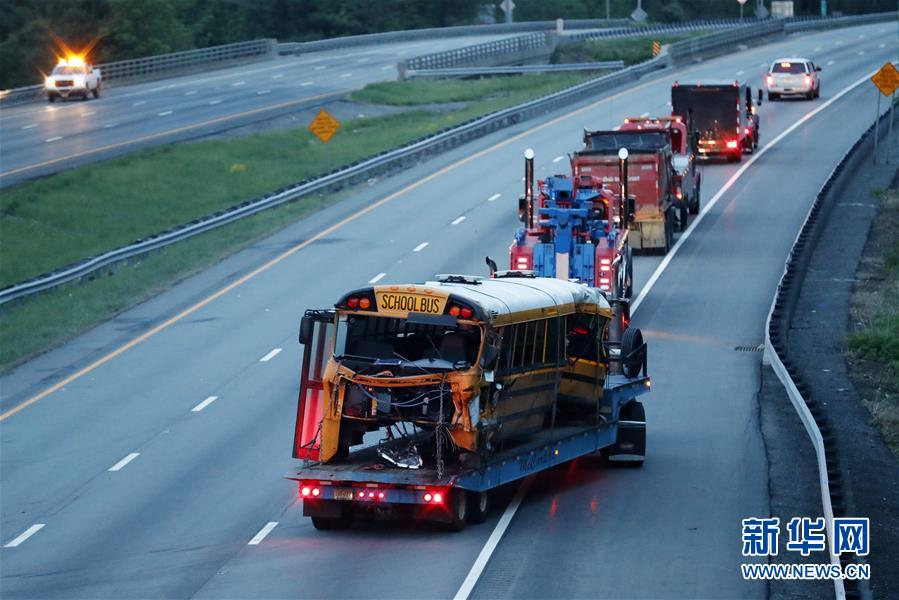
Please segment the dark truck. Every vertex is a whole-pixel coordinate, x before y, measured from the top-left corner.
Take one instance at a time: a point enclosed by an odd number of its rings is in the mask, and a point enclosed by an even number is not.
[[[759,133],[759,121],[752,95],[752,88],[740,81],[726,82],[686,84],[674,82],[671,93],[672,114],[684,118],[693,138],[693,144],[699,157],[723,157],[730,161],[742,161],[742,153],[751,153],[758,147]]]

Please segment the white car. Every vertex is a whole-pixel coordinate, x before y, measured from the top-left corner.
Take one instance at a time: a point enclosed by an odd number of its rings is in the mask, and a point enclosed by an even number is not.
[[[819,73],[821,69],[810,60],[803,58],[782,58],[773,62],[765,78],[769,101],[774,101],[785,95],[802,95],[809,99],[817,98],[820,94],[820,80]]]
[[[99,98],[100,91],[102,83],[100,69],[92,66],[79,57],[74,57],[60,60],[51,73],[45,80],[45,87],[49,102],[53,102],[58,98],[67,98],[75,96],[85,100],[92,94],[95,98]]]

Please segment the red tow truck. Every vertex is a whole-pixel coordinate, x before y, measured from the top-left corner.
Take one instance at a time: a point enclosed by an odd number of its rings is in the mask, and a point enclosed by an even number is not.
[[[686,228],[688,214],[697,215],[700,209],[700,198],[701,176],[697,167],[695,154],[691,148],[689,132],[682,118],[678,116],[669,117],[626,117],[619,130],[626,131],[661,131],[667,135],[672,149],[672,161],[671,165],[673,174],[672,182],[675,204],[679,213],[679,225],[682,232]]]
[[[679,220],[680,214],[675,203],[673,160],[670,137],[666,131],[635,130],[622,130],[605,131],[584,131],[585,148],[572,154],[572,167],[575,180],[584,177],[596,177],[614,193],[621,194],[621,180],[619,174],[619,152],[626,148],[625,156],[629,164],[626,180],[626,194],[634,196],[628,240],[631,248],[638,250],[660,251],[665,255],[674,243],[674,232],[676,227],[683,228]]]

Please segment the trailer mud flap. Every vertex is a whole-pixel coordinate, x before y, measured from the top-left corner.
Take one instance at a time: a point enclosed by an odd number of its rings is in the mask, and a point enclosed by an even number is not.
[[[630,464],[641,464],[645,458],[646,446],[646,430],[645,413],[642,403],[635,401],[622,408],[618,423],[616,443],[601,452],[609,461]]]
[[[656,249],[665,247],[665,233],[664,220],[654,220],[652,221],[638,221],[633,224],[628,237],[629,242],[632,248],[639,250]]]

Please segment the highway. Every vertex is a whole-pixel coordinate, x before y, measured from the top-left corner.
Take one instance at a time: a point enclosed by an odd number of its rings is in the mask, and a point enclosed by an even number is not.
[[[895,54],[895,25],[874,25],[799,36],[649,77],[630,87],[478,140],[386,180],[353,191],[344,201],[303,220],[1,378],[0,581],[4,597],[228,598],[443,598],[455,596],[471,572],[471,597],[765,598],[766,585],[740,579],[740,519],[768,514],[767,465],[755,400],[762,354],[733,351],[762,342],[764,321],[789,248],[817,192],[845,151],[872,122],[875,95],[867,76]],[[637,304],[633,322],[649,340],[653,391],[647,398],[647,463],[642,470],[608,469],[587,458],[534,479],[503,536],[490,536],[508,505],[500,502],[486,523],[453,535],[430,527],[375,523],[344,532],[317,532],[302,514],[295,486],[280,478],[290,470],[300,354],[295,335],[303,309],[328,307],[343,293],[367,283],[421,281],[439,272],[485,273],[485,254],[503,264],[514,231],[525,147],[536,149],[538,176],[566,170],[565,153],[579,146],[583,128],[609,128],[628,115],[667,114],[670,83],[743,77],[757,86],[771,59],[805,55],[823,67],[821,100],[766,103],[761,107],[761,150],[742,163],[703,166],[703,214],[679,240],[674,258],[638,257],[635,269]]]
[[[118,85],[114,82],[102,90],[100,99],[45,102],[4,107],[0,113],[0,188],[30,178],[163,143],[195,138],[325,104],[370,83],[397,79],[396,63],[407,58],[509,37],[505,33],[386,44],[309,53],[298,56],[285,56],[238,66],[141,83]]]

